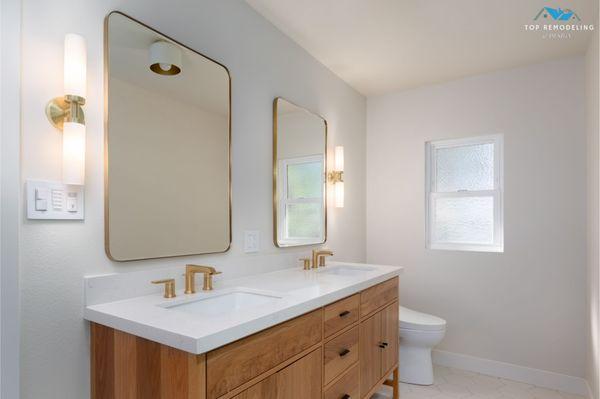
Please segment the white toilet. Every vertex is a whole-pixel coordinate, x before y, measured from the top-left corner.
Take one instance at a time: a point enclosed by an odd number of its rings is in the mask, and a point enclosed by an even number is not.
[[[401,382],[422,385],[429,385],[433,384],[433,373],[431,352],[432,348],[441,342],[445,334],[446,322],[445,320],[435,316],[415,311],[404,307],[399,307],[399,331],[400,343],[399,355],[400,359],[399,372],[399,378]]]

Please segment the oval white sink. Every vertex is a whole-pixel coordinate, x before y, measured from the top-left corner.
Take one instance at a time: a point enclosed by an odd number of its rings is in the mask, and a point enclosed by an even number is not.
[[[245,310],[274,302],[280,300],[282,297],[269,294],[240,290],[217,294],[207,297],[199,298],[195,300],[172,304],[162,306],[167,309],[182,312],[195,316],[215,316]]]

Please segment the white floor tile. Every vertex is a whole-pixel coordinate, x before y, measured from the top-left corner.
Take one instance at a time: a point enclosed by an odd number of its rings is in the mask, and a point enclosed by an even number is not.
[[[406,399],[524,399],[586,399],[582,396],[564,393],[523,383],[445,367],[434,366],[435,383],[430,386],[422,386],[406,384],[400,384],[400,399]],[[391,399],[391,388],[384,387],[371,399]]]

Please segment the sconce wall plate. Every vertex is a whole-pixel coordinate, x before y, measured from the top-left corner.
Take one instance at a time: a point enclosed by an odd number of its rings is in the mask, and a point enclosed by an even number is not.
[[[335,184],[339,182],[343,182],[343,171],[331,171],[330,173],[329,171],[328,179],[330,183]]]
[[[62,131],[65,121],[74,122],[82,124],[85,124],[85,119],[82,107],[85,103],[85,99],[81,97],[68,95],[66,96],[56,97],[49,101],[46,106],[45,112],[48,119],[53,126]]]

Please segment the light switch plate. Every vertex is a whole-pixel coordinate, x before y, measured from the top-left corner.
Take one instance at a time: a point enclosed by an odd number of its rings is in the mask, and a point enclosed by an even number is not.
[[[260,244],[260,232],[256,230],[251,231],[244,231],[244,253],[252,253],[259,252]]]
[[[35,180],[27,180],[26,185],[27,213],[27,218],[35,220],[43,219],[62,220],[84,220],[84,186],[78,185],[69,185],[59,182]]]

